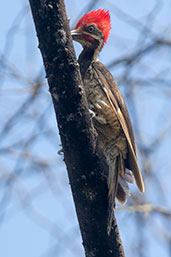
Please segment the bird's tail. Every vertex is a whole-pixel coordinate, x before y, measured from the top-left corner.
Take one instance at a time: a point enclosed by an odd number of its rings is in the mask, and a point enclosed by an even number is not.
[[[113,218],[114,213],[113,213],[115,205],[115,196],[121,204],[125,204],[126,202],[126,196],[131,194],[127,182],[132,183],[134,183],[134,179],[132,174],[130,170],[125,169],[124,158],[123,160],[122,154],[121,154],[116,157],[112,163],[108,163],[109,165],[108,184],[108,218],[107,222],[108,226],[107,227],[107,232],[109,236],[110,234]]]

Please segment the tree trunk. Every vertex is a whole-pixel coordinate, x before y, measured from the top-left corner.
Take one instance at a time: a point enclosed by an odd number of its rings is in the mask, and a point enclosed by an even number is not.
[[[64,153],[64,160],[66,164],[79,223],[86,255],[88,257],[123,257],[124,254],[115,218],[110,236],[107,235],[107,207],[108,202],[107,197],[108,192],[106,179],[104,175],[104,166],[96,151],[96,133],[89,115],[87,103],[84,91],[78,64],[76,59],[71,37],[70,30],[66,14],[64,2],[61,0],[29,0],[38,37],[39,45],[42,55],[51,94],[57,119],[60,134]]]

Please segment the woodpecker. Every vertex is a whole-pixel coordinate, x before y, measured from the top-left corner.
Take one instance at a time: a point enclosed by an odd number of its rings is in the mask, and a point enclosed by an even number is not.
[[[113,77],[109,71],[98,59],[99,54],[107,40],[109,36],[111,28],[110,15],[109,11],[103,9],[99,9],[95,11],[94,10],[84,15],[77,23],[74,30],[71,31],[72,39],[82,44],[83,49],[78,60],[79,64],[90,113],[91,114],[94,126],[97,132],[97,148],[107,165],[108,169],[107,181],[108,187],[108,212],[107,231],[110,235],[113,217],[113,209],[115,206],[115,197],[123,205],[126,201],[126,195],[130,194],[128,183],[134,183],[134,178],[138,188],[141,192],[144,192],[144,187],[142,177],[137,163],[136,146],[132,127],[127,108],[122,95]]]

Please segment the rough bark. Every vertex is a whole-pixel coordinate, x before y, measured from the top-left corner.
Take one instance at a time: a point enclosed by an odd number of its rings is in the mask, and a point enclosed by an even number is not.
[[[78,63],[77,63],[70,33],[70,30],[66,14],[64,2],[61,0],[29,0],[37,33],[40,48],[42,55],[48,81],[50,92],[52,96],[55,111],[64,153],[64,160],[66,164],[79,223],[86,255],[88,257],[98,256],[101,257],[123,257],[124,254],[116,221],[115,218],[110,236],[107,235],[107,186],[106,179],[104,175],[104,168],[95,150],[96,142],[96,134],[91,121],[83,88]]]

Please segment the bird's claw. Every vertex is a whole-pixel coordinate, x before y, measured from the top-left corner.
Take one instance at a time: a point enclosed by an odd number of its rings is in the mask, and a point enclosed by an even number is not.
[[[89,110],[89,111],[91,118],[95,118],[96,116],[95,112],[90,109]]]

